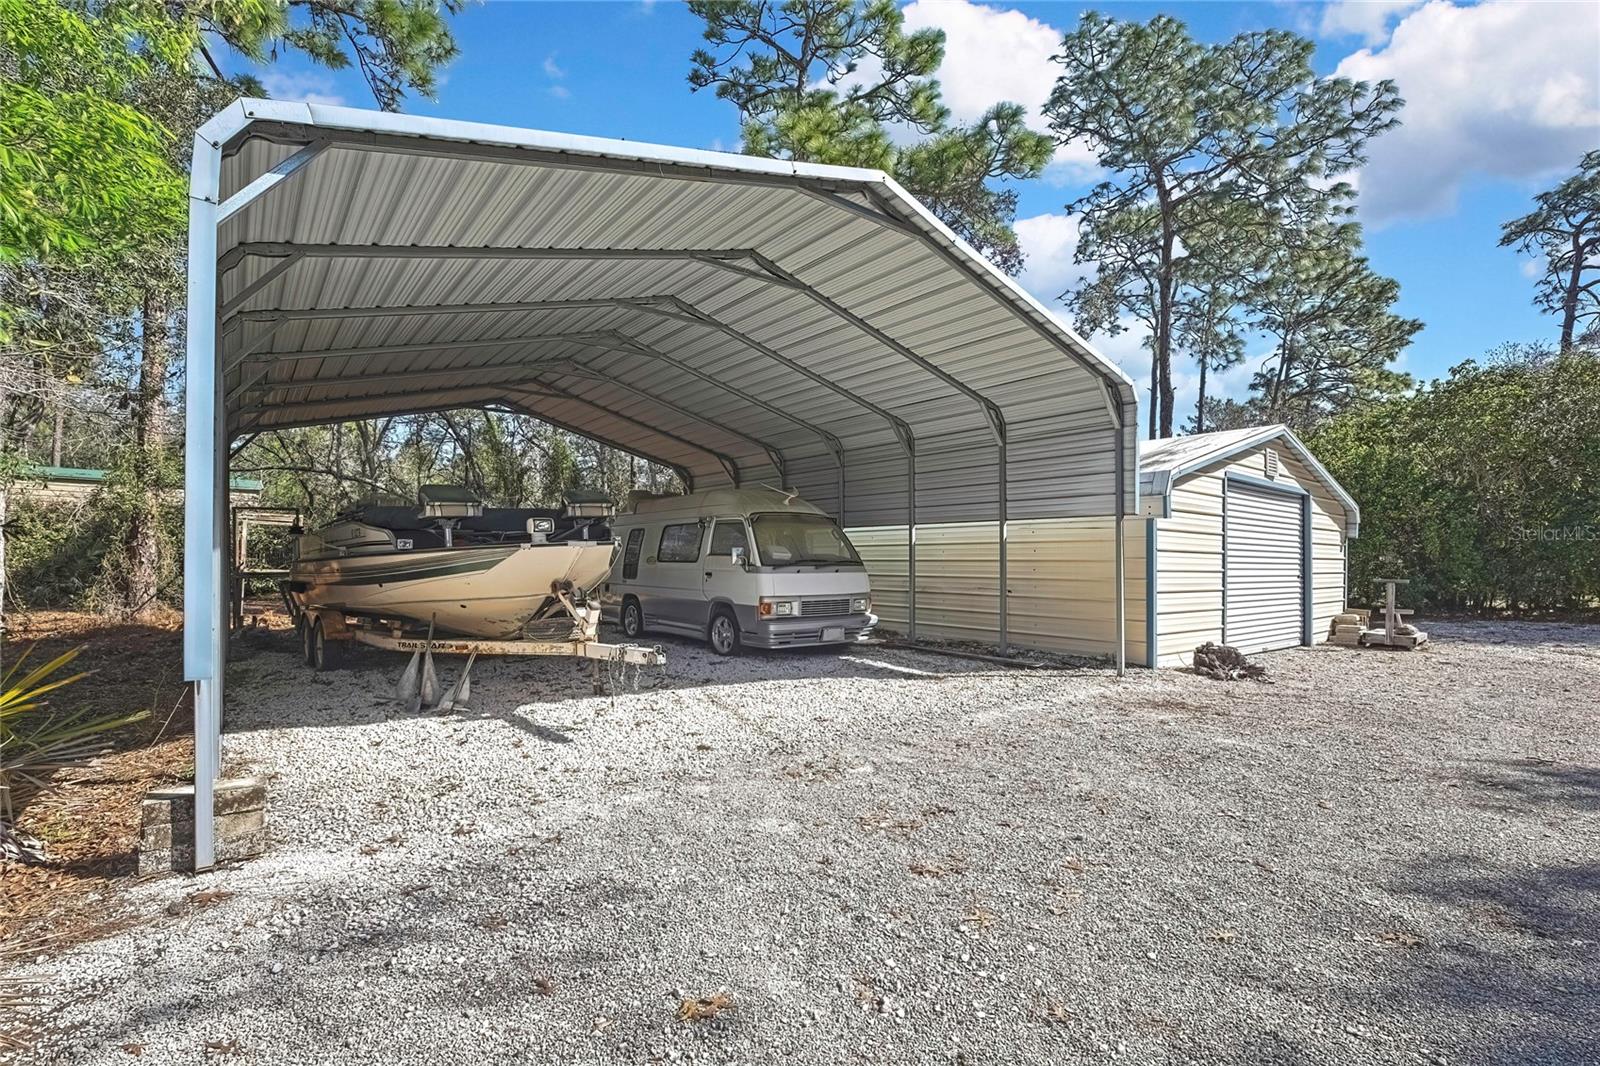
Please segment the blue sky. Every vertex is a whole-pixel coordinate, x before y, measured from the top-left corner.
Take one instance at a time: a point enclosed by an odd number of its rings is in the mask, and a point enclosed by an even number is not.
[[[1533,265],[1497,245],[1499,224],[1530,209],[1530,196],[1573,167],[1585,148],[1600,146],[1600,9],[1590,2],[1552,3],[1494,0],[1479,4],[1374,0],[1362,3],[1104,3],[1095,6],[1118,17],[1144,19],[1163,11],[1183,19],[1202,40],[1222,40],[1238,32],[1272,26],[1296,30],[1316,40],[1318,73],[1396,79],[1407,102],[1400,129],[1379,139],[1357,180],[1372,265],[1401,283],[1400,311],[1427,323],[1401,361],[1404,369],[1427,379],[1504,341],[1549,340],[1556,325],[1531,307]],[[689,53],[701,42],[699,21],[672,2],[492,2],[468,8],[455,22],[461,55],[443,75],[437,100],[410,99],[406,110],[470,120],[707,148],[738,150],[738,126],[732,106],[688,88]],[[948,53],[939,77],[956,118],[971,117],[996,100],[1012,99],[1037,109],[1053,79],[1048,58],[1063,31],[1090,5],[1075,3],[974,4],[964,0],[919,0],[904,7],[909,25],[945,28]],[[1076,225],[1063,208],[1093,180],[1092,159],[1067,145],[1043,178],[1019,186],[1018,228],[1030,261],[1022,282],[1066,317],[1055,297],[1086,268],[1072,264]],[[367,90],[353,71],[329,72],[291,58],[262,73],[271,96],[371,106]],[[1134,333],[1093,340],[1139,380],[1147,380],[1148,359]],[[1177,367],[1180,421],[1192,403],[1193,379]],[[1223,390],[1243,394],[1250,365],[1226,375]]]

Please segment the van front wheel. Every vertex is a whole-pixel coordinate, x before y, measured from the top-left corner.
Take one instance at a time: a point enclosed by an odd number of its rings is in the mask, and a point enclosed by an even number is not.
[[[714,652],[723,656],[731,656],[738,653],[741,646],[737,622],[732,612],[726,608],[719,608],[712,617],[709,629],[709,641]]]
[[[621,623],[624,634],[631,640],[636,640],[644,635],[644,625],[642,615],[642,608],[639,602],[631,597],[624,601],[622,609]]]

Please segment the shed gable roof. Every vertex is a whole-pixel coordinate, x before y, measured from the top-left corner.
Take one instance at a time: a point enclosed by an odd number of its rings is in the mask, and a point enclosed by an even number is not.
[[[1141,496],[1166,497],[1181,477],[1221,461],[1244,454],[1273,442],[1279,442],[1296,456],[1345,508],[1347,513],[1346,529],[1350,536],[1358,535],[1360,516],[1359,505],[1286,425],[1274,424],[1240,429],[1188,435],[1143,442],[1140,451]]]

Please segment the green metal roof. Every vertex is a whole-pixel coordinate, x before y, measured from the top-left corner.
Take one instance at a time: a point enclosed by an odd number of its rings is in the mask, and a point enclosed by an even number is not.
[[[34,465],[24,469],[26,475],[48,480],[59,480],[95,483],[104,481],[108,472],[102,469],[64,467],[41,465]],[[230,481],[230,488],[235,491],[252,492],[261,492],[265,484],[259,479],[232,477]]]

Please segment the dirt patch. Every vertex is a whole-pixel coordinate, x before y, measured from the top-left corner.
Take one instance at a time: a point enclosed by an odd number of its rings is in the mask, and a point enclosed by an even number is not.
[[[51,787],[28,802],[19,813],[19,829],[42,840],[55,861],[46,867],[0,864],[0,950],[17,944],[52,950],[116,929],[113,882],[131,876],[136,868],[141,798],[150,789],[191,779],[193,762],[192,715],[181,668],[181,617],[173,612],[151,623],[117,622],[73,612],[34,612],[10,617],[6,653],[8,663],[30,648],[30,662],[40,663],[78,646],[85,648],[73,666],[90,674],[53,695],[52,704],[111,716],[146,709],[150,717],[107,737],[109,753],[85,768],[61,773]]]

